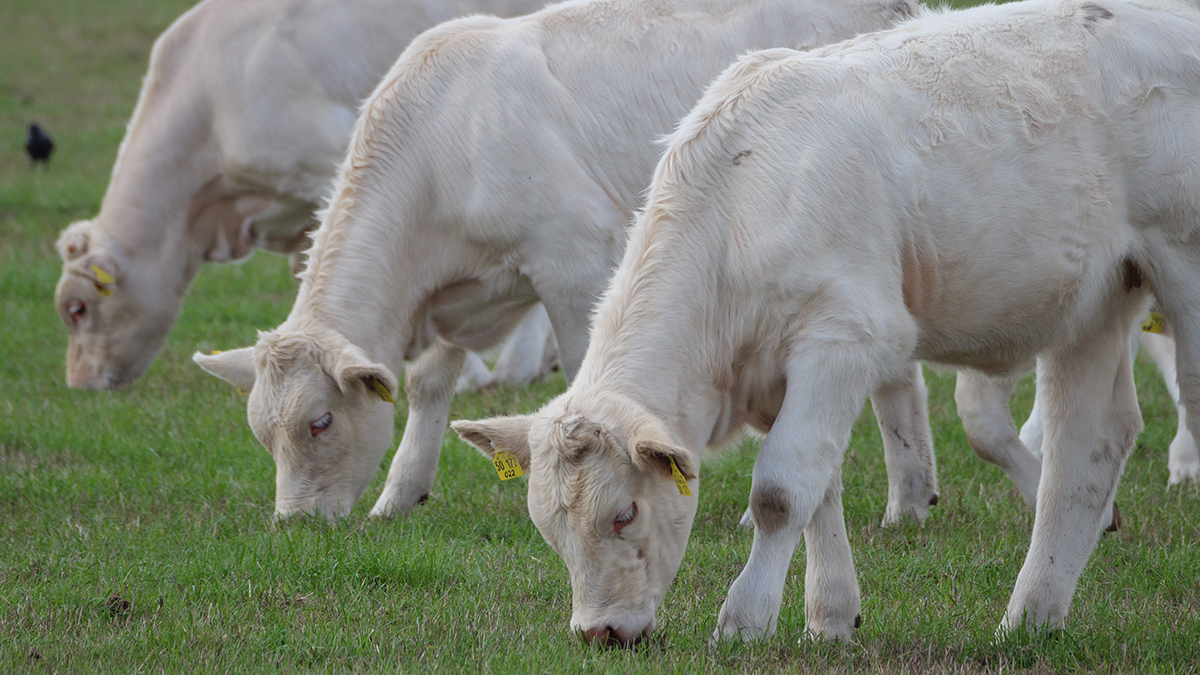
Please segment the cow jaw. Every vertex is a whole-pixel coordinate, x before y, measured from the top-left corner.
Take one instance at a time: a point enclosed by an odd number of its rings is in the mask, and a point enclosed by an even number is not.
[[[56,303],[61,317],[68,330],[66,377],[69,387],[84,389],[108,389],[134,381],[148,370],[155,356],[165,341],[180,305],[181,299],[162,289],[147,291],[138,287],[136,278],[119,277],[111,283],[100,284],[89,267],[86,275],[67,266],[56,289]],[[83,309],[81,314],[73,314],[73,310]]]
[[[631,645],[654,629],[656,610],[683,560],[697,499],[680,495],[667,471],[647,472],[635,466],[621,447],[589,452],[574,465],[551,468],[546,456],[560,458],[558,449],[534,447],[529,486],[529,509],[535,525],[568,566],[572,585],[572,629],[593,644]],[[616,532],[615,520],[636,503],[636,518]]]
[[[250,388],[247,406],[248,421],[255,435],[273,457],[277,467],[275,507],[276,518],[304,514],[335,518],[347,516],[376,472],[392,438],[393,408],[391,404],[397,385],[395,378],[385,367],[369,362],[362,351],[331,331],[322,337],[299,333],[262,333],[256,347],[209,355],[195,354],[193,360],[208,372],[241,388]]]
[[[667,445],[653,421],[600,412],[589,415],[565,410],[564,396],[533,417],[455,423],[454,430],[488,455],[503,450],[528,461],[528,509],[535,525],[566,564],[573,584],[571,629],[593,644],[631,645],[654,629],[656,610],[682,561],[697,503],[694,493],[685,497],[673,483],[669,455],[646,456],[647,439],[658,452],[680,452],[678,463],[689,478],[695,478],[694,463],[685,449]],[[632,512],[637,514],[631,521],[623,522]]]

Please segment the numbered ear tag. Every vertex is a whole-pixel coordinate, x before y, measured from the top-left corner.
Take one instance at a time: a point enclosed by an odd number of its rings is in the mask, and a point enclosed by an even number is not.
[[[111,284],[115,283],[115,278],[104,270],[100,268],[96,265],[92,265],[91,268],[100,284]]]
[[[685,496],[692,496],[686,479],[678,467],[674,457],[670,457],[671,467],[674,481],[680,495]]]
[[[1148,317],[1141,325],[1142,331],[1162,334],[1165,326],[1165,319],[1159,312],[1151,311]]]
[[[387,387],[376,378],[372,378],[373,387],[375,391],[383,401],[390,403],[394,403],[394,400]]]
[[[516,456],[508,452],[501,451],[495,453],[493,457],[493,464],[501,481],[509,480],[523,476],[523,471]]]

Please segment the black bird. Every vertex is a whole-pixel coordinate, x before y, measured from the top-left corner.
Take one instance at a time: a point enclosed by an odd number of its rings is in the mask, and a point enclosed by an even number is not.
[[[49,159],[55,145],[52,140],[36,122],[29,125],[25,147],[33,165],[39,162],[48,163]]]

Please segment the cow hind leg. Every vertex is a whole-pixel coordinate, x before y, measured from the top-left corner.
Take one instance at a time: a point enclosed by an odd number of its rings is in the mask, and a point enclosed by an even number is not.
[[[787,370],[788,387],[780,413],[763,444],[754,467],[750,506],[755,525],[752,549],[745,568],[732,585],[720,612],[713,640],[764,638],[775,632],[789,564],[802,533],[808,543],[809,568],[806,574],[806,615],[811,635],[848,641],[852,630],[861,622],[859,592],[841,511],[840,468],[853,423],[877,377],[878,353],[871,344],[799,345]],[[907,355],[892,360],[894,373],[907,366]]]
[[[872,404],[882,436],[889,484],[888,501],[882,523],[884,527],[897,524],[906,516],[923,520],[938,500],[936,463],[927,409],[927,393],[920,362],[913,362],[900,378],[876,388],[871,397]]]
[[[1043,401],[1044,455],[1031,543],[1000,629],[1004,632],[1022,626],[1057,629],[1063,627],[1076,585],[1110,511],[1121,471],[1142,425],[1136,398],[1129,345],[1129,329],[1137,309],[1135,299],[1131,298],[1109,316],[1105,325],[1079,342],[1046,355],[1039,359],[1037,388]]]
[[[407,515],[410,510],[427,499],[435,477],[441,448],[448,421],[449,405],[454,393],[456,382],[466,357],[466,350],[439,339],[405,370],[405,391],[409,405],[409,413],[402,438],[391,465],[383,491],[371,511],[371,516],[384,517]]]
[[[1160,370],[1169,393],[1177,408],[1178,421],[1176,434],[1170,445],[1168,462],[1169,474],[1169,484],[1173,485],[1200,479],[1200,452],[1188,427],[1186,408],[1180,404],[1180,393],[1178,385],[1175,358],[1175,341],[1166,335],[1144,332],[1140,333],[1141,342]]]
[[[1035,509],[1041,472],[1041,461],[1029,451],[1019,437],[1009,409],[1009,400],[1015,388],[1016,378],[991,378],[972,371],[958,371],[955,395],[956,406],[971,448],[980,458],[1001,468],[1013,482],[1025,503]]]

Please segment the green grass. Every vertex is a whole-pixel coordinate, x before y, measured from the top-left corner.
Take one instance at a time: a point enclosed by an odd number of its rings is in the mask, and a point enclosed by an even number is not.
[[[1120,671],[1196,672],[1200,663],[1200,495],[1194,488],[1167,490],[1166,451],[1176,423],[1168,396],[1147,363],[1139,363],[1138,378],[1146,426],[1119,490],[1126,527],[1102,540],[1080,582],[1067,631],[1056,639],[994,642],[993,635],[1027,548],[1032,519],[1001,472],[972,456],[954,412],[951,376],[929,373],[942,500],[924,527],[879,528],[887,489],[878,431],[868,412],[858,423],[846,461],[846,513],[863,593],[864,625],[850,646],[802,643],[803,553],[797,551],[776,638],[758,645],[706,646],[725,592],[748,556],[751,534],[735,526],[749,496],[753,443],[706,464],[698,514],[684,563],[659,612],[660,629],[649,642],[632,651],[588,650],[566,632],[571,603],[566,570],[527,519],[523,481],[498,482],[488,462],[449,434],[432,498],[408,520],[370,521],[364,516],[382,485],[382,471],[353,515],[335,527],[309,520],[272,525],[273,464],[245,425],[244,399],[189,363],[193,350],[241,346],[284,318],[294,293],[284,259],[262,254],[239,266],[209,267],[201,274],[164,352],[145,378],[123,392],[73,392],[62,383],[65,334],[50,302],[60,266],[51,246],[57,232],[71,220],[96,213],[127,115],[132,111],[151,41],[190,0],[4,0],[0,10],[0,476],[0,672],[359,671],[396,670],[732,671],[740,672],[820,670],[893,672]],[[452,414],[464,418],[534,409],[565,386],[560,377],[542,385],[458,397]],[[48,171],[31,171],[21,151],[25,124],[34,118],[45,124],[60,146]],[[1026,381],[1013,409],[1023,419],[1033,394]]]

